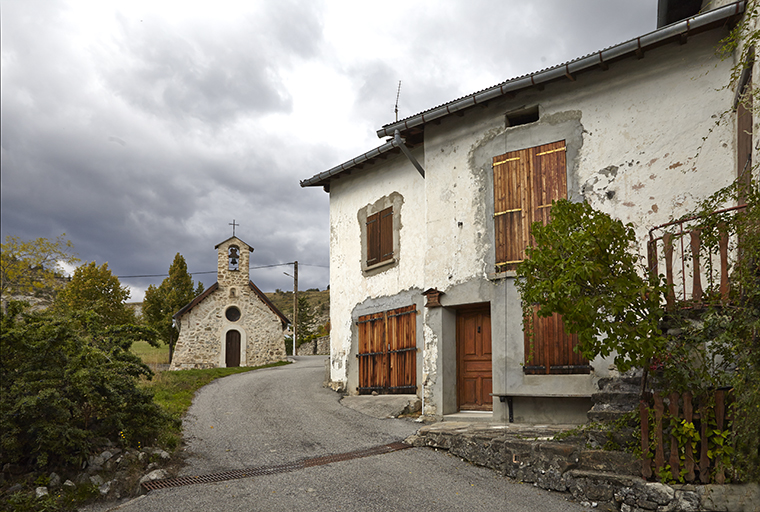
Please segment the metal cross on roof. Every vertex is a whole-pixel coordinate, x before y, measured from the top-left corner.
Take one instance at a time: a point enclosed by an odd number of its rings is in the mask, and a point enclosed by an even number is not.
[[[235,236],[235,227],[240,225],[238,223],[237,225],[235,221],[233,218],[233,222],[228,224],[229,226],[230,224],[233,228],[233,232],[232,236]]]

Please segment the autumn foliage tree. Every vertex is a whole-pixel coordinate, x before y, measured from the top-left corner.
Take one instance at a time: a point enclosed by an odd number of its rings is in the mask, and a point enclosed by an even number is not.
[[[169,269],[169,276],[157,287],[150,285],[146,291],[143,306],[143,316],[147,324],[158,331],[162,340],[170,347],[170,361],[172,360],[177,339],[179,334],[173,322],[173,316],[196,296],[203,292],[203,285],[199,281],[196,286],[187,270],[187,265],[183,256],[177,253]]]
[[[58,285],[56,277],[61,275],[60,263],[74,264],[79,261],[72,253],[73,247],[71,241],[65,239],[65,233],[53,240],[49,240],[41,237],[34,240],[25,241],[16,236],[7,236],[4,243],[0,244],[0,295],[4,300],[14,295],[32,294],[36,291],[49,290],[55,289]]]
[[[125,304],[130,295],[128,288],[121,285],[117,277],[112,274],[106,263],[98,267],[94,261],[76,268],[70,281],[57,296],[54,302],[55,309],[67,312],[92,312],[105,325],[122,325],[136,322],[134,312]]]

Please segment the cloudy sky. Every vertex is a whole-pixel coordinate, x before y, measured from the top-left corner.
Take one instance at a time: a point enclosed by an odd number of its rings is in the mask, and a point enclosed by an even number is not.
[[[255,248],[251,267],[299,260],[300,289],[328,285],[328,195],[319,188],[301,189],[298,182],[382,144],[374,130],[393,120],[398,81],[402,81],[399,108],[401,118],[520,75],[568,60],[655,30],[657,0],[503,0],[347,1],[317,0],[112,1],[0,0],[2,30],[1,181],[1,236],[54,238],[65,232],[82,261],[106,262],[118,276],[165,274],[177,251],[186,258],[191,273],[216,270],[215,245],[230,236],[233,218],[239,225],[235,234]],[[292,288],[287,266],[251,270],[251,277],[264,291]],[[162,277],[121,279],[132,288],[132,300],[141,300],[148,284],[160,284]],[[208,286],[216,280],[213,274],[195,275]]]

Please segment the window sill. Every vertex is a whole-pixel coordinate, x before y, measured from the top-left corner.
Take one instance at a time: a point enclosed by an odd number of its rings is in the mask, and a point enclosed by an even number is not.
[[[507,270],[507,271],[491,273],[488,274],[488,279],[491,281],[496,281],[508,278],[513,278],[517,277],[516,270]]]
[[[366,272],[372,271],[376,269],[395,264],[398,261],[394,258],[389,259],[376,264],[363,268],[363,271]]]

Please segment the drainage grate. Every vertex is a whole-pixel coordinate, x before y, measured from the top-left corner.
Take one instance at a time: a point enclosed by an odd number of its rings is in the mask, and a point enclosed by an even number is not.
[[[350,452],[306,459],[287,464],[257,467],[196,476],[187,476],[146,482],[141,485],[146,491],[197,484],[210,483],[240,479],[266,475],[284,473],[311,467],[326,465],[332,463],[389,453],[409,448],[413,446],[398,442]]]

